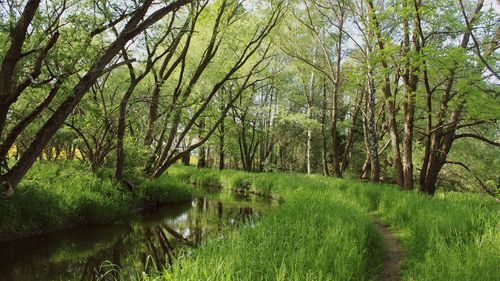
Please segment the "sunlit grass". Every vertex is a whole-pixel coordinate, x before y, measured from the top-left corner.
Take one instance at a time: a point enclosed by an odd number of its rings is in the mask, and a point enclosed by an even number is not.
[[[350,231],[352,226],[369,225],[368,213],[374,214],[391,227],[402,244],[405,254],[402,266],[403,280],[497,280],[500,275],[500,236],[498,232],[500,225],[500,206],[489,198],[477,194],[457,193],[441,193],[431,197],[414,192],[401,192],[394,186],[295,174],[250,174],[237,171],[226,170],[218,173],[225,188],[231,188],[231,183],[234,178],[248,177],[253,183],[252,188],[257,189],[261,186],[286,199],[283,208],[257,223],[257,227],[237,232],[224,243],[209,242],[207,246],[198,251],[195,258],[182,261],[173,272],[165,272],[163,278],[167,280],[365,280],[374,275],[357,275],[351,272],[360,270],[361,264],[371,259],[359,253],[358,248],[365,241],[378,241],[359,234],[366,233],[373,235],[373,231],[363,232],[359,228],[353,237],[366,237],[356,241],[345,239],[346,235],[353,235]],[[174,167],[174,173],[196,173],[197,169],[186,167]],[[324,254],[323,247],[339,256]],[[376,246],[369,247],[365,246],[365,251],[376,251]],[[342,229],[338,234],[331,228],[337,226]],[[327,236],[318,236],[314,231]],[[340,267],[343,260],[347,264]],[[373,270],[376,265],[368,266]]]
[[[302,189],[290,194],[284,206],[276,210],[256,223],[253,228],[244,228],[232,233],[223,241],[209,240],[201,249],[194,251],[194,256],[179,261],[172,270],[165,270],[160,280],[369,280],[375,277],[382,252],[379,238],[366,214],[338,200],[333,190],[318,191]]]

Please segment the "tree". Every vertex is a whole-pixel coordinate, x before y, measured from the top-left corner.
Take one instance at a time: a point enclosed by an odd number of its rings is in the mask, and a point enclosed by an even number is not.
[[[153,0],[147,0],[130,11],[123,12],[109,24],[97,28],[87,33],[90,39],[117,24],[128,18],[123,28],[110,44],[105,47],[104,52],[95,61],[90,68],[86,70],[84,75],[77,79],[72,89],[72,94],[60,103],[50,117],[42,126],[27,149],[20,157],[14,166],[1,172],[0,180],[4,186],[15,187],[33,164],[45,145],[63,124],[66,119],[97,79],[106,72],[106,68],[115,56],[124,48],[125,44],[168,14],[191,2],[190,0],[182,0],[174,1],[157,9],[148,15],[147,14],[153,4]],[[51,36],[47,44],[41,49],[28,52],[30,56],[37,54],[35,62],[32,66],[33,72],[27,75],[26,79],[19,83],[15,83],[18,74],[14,75],[16,68],[23,57],[22,50],[26,42],[28,29],[40,4],[39,0],[29,0],[15,26],[11,31],[10,46],[5,54],[0,71],[0,98],[1,102],[0,109],[0,133],[3,137],[9,109],[32,82],[32,78],[39,75],[42,62],[52,48],[59,37],[57,29],[60,18],[65,14],[66,2],[63,3],[56,18],[49,26],[47,30]]]

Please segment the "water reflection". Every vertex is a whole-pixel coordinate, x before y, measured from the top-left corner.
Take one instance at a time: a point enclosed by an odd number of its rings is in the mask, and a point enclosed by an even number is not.
[[[206,198],[199,198],[188,204],[171,206],[152,213],[142,215],[126,226],[110,226],[88,227],[63,231],[37,237],[18,240],[8,243],[0,244],[0,281],[61,280],[98,280],[106,271],[110,281],[119,275],[118,269],[125,276],[172,264],[177,256],[189,254],[190,248],[199,246],[208,235],[222,237],[227,229],[243,224],[251,226],[267,209],[266,205],[257,207],[250,203],[242,204],[236,201],[224,201]],[[109,264],[103,263],[110,260]]]

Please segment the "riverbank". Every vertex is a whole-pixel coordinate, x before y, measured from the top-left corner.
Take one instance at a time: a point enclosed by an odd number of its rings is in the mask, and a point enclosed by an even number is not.
[[[415,192],[403,192],[392,186],[314,176],[291,174],[250,174],[234,171],[199,170],[194,168],[177,166],[172,169],[170,175],[185,180],[202,177],[219,178],[225,188],[233,189],[235,183],[248,181],[252,183],[249,188],[260,191],[262,185],[267,192],[282,197],[285,202],[282,207],[260,221],[253,227],[240,230],[224,241],[212,241],[196,251],[191,258],[179,261],[172,271],[163,272],[160,277],[169,280],[372,280],[378,277],[384,252],[378,232],[371,217],[376,216],[393,231],[405,254],[401,266],[401,280],[496,280],[500,274],[497,251],[500,247],[500,238],[497,234],[500,210],[500,205],[490,198],[476,194],[460,193],[441,193],[431,197]],[[233,180],[242,177],[247,180]],[[159,276],[151,276],[152,281]]]
[[[54,163],[38,162],[30,171],[16,190],[16,194],[10,199],[0,199],[0,243],[20,238],[47,233],[62,229],[88,225],[117,224],[129,219],[135,211],[146,208],[191,201],[196,193],[193,188],[179,180],[166,175],[154,180],[148,180],[137,176],[131,179],[134,189],[130,191],[113,181],[105,170],[97,176],[81,163],[69,162]]]
[[[130,211],[140,206],[160,204],[179,201],[193,196],[191,184],[203,185],[220,191],[227,196],[232,196],[232,189],[244,194],[258,194],[262,200],[279,201],[283,204],[259,220],[221,237],[213,237],[202,243],[200,247],[189,251],[189,255],[178,256],[169,270],[162,270],[163,264],[156,264],[158,270],[152,270],[132,276],[124,275],[119,278],[125,280],[374,280],[379,277],[387,246],[383,243],[373,217],[391,229],[404,254],[400,267],[401,280],[495,280],[500,274],[497,264],[500,239],[498,235],[500,205],[490,198],[469,193],[441,193],[431,197],[414,192],[402,192],[393,186],[311,175],[272,173],[255,174],[231,170],[220,171],[176,165],[169,169],[168,174],[155,181],[134,182],[135,190],[129,193],[116,185],[105,175],[96,176],[77,165],[60,167],[39,163],[26,179],[16,195],[9,203],[1,206],[0,227],[18,235],[25,233],[32,234],[37,229],[55,230],[72,224],[79,225],[117,223],[130,217]]]
[[[0,248],[0,279],[12,281],[95,280],[119,280],[116,275],[127,276],[124,280],[137,279],[144,272],[150,272],[169,263],[183,255],[188,255],[194,247],[198,247],[208,238],[221,239],[235,229],[253,224],[280,206],[275,202],[269,202],[256,197],[242,198],[234,194],[218,192],[208,192],[202,196],[198,196],[190,202],[163,206],[155,210],[139,213],[129,220],[121,224],[88,226],[66,229],[39,236],[25,238],[2,244]],[[107,273],[110,275],[100,276]]]

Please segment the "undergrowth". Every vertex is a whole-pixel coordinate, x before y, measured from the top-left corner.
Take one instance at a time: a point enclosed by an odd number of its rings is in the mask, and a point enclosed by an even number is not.
[[[152,180],[137,177],[134,190],[130,191],[120,185],[107,176],[110,173],[102,172],[98,176],[91,172],[89,168],[77,162],[68,161],[59,163],[47,162],[37,162],[21,182],[12,197],[8,199],[0,199],[0,241],[47,232],[59,229],[83,225],[117,223],[129,218],[132,211],[144,206],[164,204],[192,200],[193,192],[191,188],[177,179],[165,176]]]

